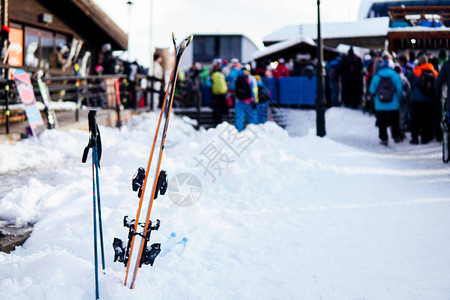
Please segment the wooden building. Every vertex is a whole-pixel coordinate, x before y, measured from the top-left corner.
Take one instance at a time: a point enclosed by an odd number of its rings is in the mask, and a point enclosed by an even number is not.
[[[397,52],[410,49],[415,50],[427,50],[450,49],[450,18],[450,6],[392,6],[388,8],[388,12],[390,20],[390,28],[388,32],[389,47],[389,51],[395,51]]]
[[[14,66],[50,70],[51,66],[51,55],[57,51],[58,47],[65,47],[69,49],[76,44],[82,45],[79,50],[80,61],[87,52],[92,66],[98,62],[98,55],[103,44],[107,43],[111,44],[113,50],[127,50],[128,36],[102,9],[91,0],[2,0],[2,9],[7,8],[7,18],[2,18],[10,28],[10,40],[11,44],[8,63]]]
[[[357,22],[321,23],[322,37],[324,45],[335,48],[340,44],[344,44],[371,49],[384,49],[387,44],[389,50],[399,52],[409,49],[425,51],[436,50],[441,48],[449,49],[450,35],[450,0],[409,0],[405,1],[395,0],[361,0],[359,16]],[[268,46],[297,37],[308,37],[316,39],[317,35],[317,24],[306,24],[304,25],[292,25],[286,26],[264,37],[264,45]]]
[[[252,58],[252,54],[258,50],[257,46],[249,39],[245,36],[240,34],[194,34],[193,44],[187,49],[181,64],[181,68],[188,68],[195,62],[199,62],[205,64],[211,64],[214,58],[219,58],[230,61],[231,59],[236,58],[241,62],[249,62]]]

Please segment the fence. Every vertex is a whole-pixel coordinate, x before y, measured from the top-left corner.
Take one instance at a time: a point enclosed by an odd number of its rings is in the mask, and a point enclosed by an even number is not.
[[[74,105],[75,120],[78,121],[79,117],[79,111],[82,106],[91,107],[115,109],[121,109],[118,105],[122,105],[126,108],[136,109],[137,108],[152,110],[154,101],[163,102],[165,81],[151,76],[137,75],[134,81],[129,81],[125,75],[103,75],[101,76],[88,76],[84,77],[76,76],[54,76],[41,78],[48,88],[50,96],[50,100],[61,103],[72,103],[72,108]],[[19,96],[13,80],[0,79],[0,109],[3,113],[0,118],[0,124],[5,125],[7,135],[10,131],[10,122],[16,120],[25,119]],[[37,101],[43,102],[36,76],[31,77],[35,95]],[[160,83],[160,89],[154,88],[156,82]],[[116,87],[115,81],[119,81],[118,90]],[[117,96],[121,98],[117,101]]]
[[[295,106],[299,107],[306,106],[314,106],[316,98],[316,76],[292,76],[294,77],[270,78],[263,78],[263,82],[267,87],[274,102],[281,106]]]
[[[315,106],[316,96],[316,76],[291,76],[293,77],[271,78],[262,78],[263,81],[269,92],[272,101],[270,102],[282,106],[307,107]],[[211,101],[211,91],[209,87],[203,84],[201,91],[203,100],[202,105],[210,105]]]

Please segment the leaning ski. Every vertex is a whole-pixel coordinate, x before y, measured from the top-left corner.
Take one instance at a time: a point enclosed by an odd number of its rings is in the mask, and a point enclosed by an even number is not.
[[[171,79],[170,84],[171,89],[169,95],[169,99],[162,108],[165,116],[165,122],[162,135],[160,150],[157,162],[157,167],[155,173],[152,192],[146,218],[146,224],[144,228],[144,232],[148,231],[151,224],[150,217],[153,201],[157,196],[158,191],[164,192],[167,187],[167,181],[160,186],[157,184],[164,180],[160,180],[161,175],[167,178],[164,172],[160,173],[161,163],[167,132],[173,100],[174,94],[178,73],[179,64],[185,50],[192,38],[192,36],[183,41],[177,50],[174,65],[174,73]],[[139,251],[139,255],[133,270],[132,279],[130,284],[130,288],[134,288],[136,278],[138,269],[142,264],[141,261],[142,256],[147,253],[146,249],[147,239],[142,239]],[[176,40],[173,37],[174,45]]]
[[[51,106],[51,99],[49,90],[47,86],[43,80],[42,81],[43,74],[42,70],[38,72],[37,80],[40,92],[41,93],[41,97],[45,107],[45,112],[47,116],[47,128],[50,129],[57,128],[59,127],[55,111]]]
[[[175,60],[163,103],[155,133],[147,169],[139,168],[134,177],[132,183],[133,190],[138,192],[138,196],[140,199],[137,211],[136,218],[132,220],[125,216],[123,222],[124,226],[128,228],[128,240],[126,245],[118,238],[114,239],[113,246],[115,253],[114,261],[123,262],[127,268],[124,285],[134,288],[137,272],[140,267],[144,264],[148,264],[153,265],[155,259],[161,251],[159,243],[152,244],[149,248],[147,245],[150,239],[151,231],[159,229],[160,221],[158,220],[154,222],[150,221],[150,216],[154,199],[158,198],[158,193],[164,195],[167,188],[167,173],[161,169],[161,163],[173,100],[180,62],[185,50],[192,40],[192,36],[188,37],[177,47],[174,36],[172,36],[174,47]],[[152,193],[149,201],[147,213],[143,222],[139,222],[149,173],[152,166],[155,171],[155,175],[153,179]],[[141,237],[141,242],[138,247],[133,247],[137,237]],[[161,141],[158,152],[156,147],[158,136]],[[158,155],[153,165],[154,155],[156,151]],[[164,123],[161,133],[160,131],[163,119]]]
[[[18,92],[21,100],[25,106],[25,111],[30,127],[31,132],[33,136],[39,136],[45,129],[45,125],[38,108],[36,104],[36,100],[33,88],[30,77],[28,73],[21,69],[18,69],[14,71],[13,75]]]

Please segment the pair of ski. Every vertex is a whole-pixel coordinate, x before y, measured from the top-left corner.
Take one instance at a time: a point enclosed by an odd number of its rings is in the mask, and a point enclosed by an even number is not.
[[[82,158],[82,162],[86,163],[90,149],[92,149],[92,171],[93,193],[93,218],[94,240],[95,285],[96,289],[96,299],[99,299],[98,268],[98,252],[97,225],[99,232],[99,238],[101,253],[102,269],[105,270],[105,265],[103,241],[103,236],[101,212],[99,177],[100,162],[102,151],[100,134],[96,120],[96,111],[90,110],[88,116],[88,120],[90,136],[88,145],[85,147]],[[97,218],[98,220],[98,226],[97,223]]]
[[[162,249],[159,243],[152,244],[150,248],[147,247],[150,237],[151,231],[159,229],[160,224],[159,219],[155,222],[150,221],[150,217],[154,199],[156,199],[159,192],[162,196],[167,188],[167,173],[161,169],[161,164],[170,116],[178,74],[181,59],[186,49],[192,40],[192,36],[187,37],[177,46],[175,37],[172,33],[172,39],[174,47],[174,54],[175,58],[168,86],[165,95],[155,133],[148,163],[147,169],[139,168],[133,179],[133,190],[138,191],[139,203],[135,219],[130,221],[126,215],[124,218],[123,223],[129,230],[126,248],[120,239],[114,238],[113,246],[115,253],[114,261],[123,262],[127,269],[124,284],[133,290],[135,283],[138,270],[143,264],[148,264],[153,265],[155,259]],[[141,210],[143,205],[150,167],[153,167],[154,174],[153,184],[146,214],[141,216]],[[156,148],[158,137],[160,141],[159,149]]]

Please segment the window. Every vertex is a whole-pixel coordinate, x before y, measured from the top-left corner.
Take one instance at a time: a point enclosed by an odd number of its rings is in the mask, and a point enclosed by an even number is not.
[[[42,51],[41,62],[40,67],[44,69],[49,69],[50,65],[50,57],[51,53],[55,51],[54,44],[54,38],[42,37],[41,40],[41,53]]]
[[[219,57],[223,58],[224,59],[229,60],[233,58],[237,58],[240,59],[241,57],[241,38],[238,36],[224,36],[220,38],[220,53]]]
[[[31,34],[26,34],[25,39],[25,65],[31,67],[39,67],[39,59],[40,55],[39,50],[39,36],[38,36]]]
[[[50,62],[51,56],[57,49],[56,47],[61,44],[67,45],[68,37],[64,35],[58,34],[48,31],[36,29],[35,28],[25,27],[25,48],[24,57],[25,65],[29,67],[48,69],[50,68]]]
[[[218,51],[216,51],[216,38],[211,36],[198,36],[197,38],[193,40],[194,42],[194,61],[199,62],[211,62],[214,58],[218,57]]]
[[[241,59],[241,48],[242,38],[241,36],[225,35],[215,35],[217,36],[209,35],[203,36],[198,36],[193,40],[194,44],[193,50],[194,56],[194,61],[199,62],[211,62],[215,58],[221,58],[227,60],[234,58]]]

